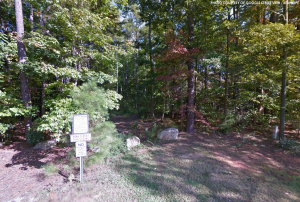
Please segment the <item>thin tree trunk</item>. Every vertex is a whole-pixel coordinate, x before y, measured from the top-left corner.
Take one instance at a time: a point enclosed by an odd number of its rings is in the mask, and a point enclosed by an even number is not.
[[[279,134],[280,139],[284,140],[284,133],[285,117],[286,99],[286,73],[287,69],[286,68],[286,63],[283,68],[282,75],[282,79],[281,96],[281,102],[280,117]],[[285,24],[288,25],[288,0],[286,0],[284,7],[285,19]],[[287,60],[287,50],[285,47],[283,51],[285,63]]]
[[[192,57],[190,57],[187,63],[188,67],[188,88],[187,92],[188,96],[187,105],[187,123],[186,132],[191,133],[195,132],[194,131],[195,114],[194,109],[195,111],[194,102],[194,62]],[[192,49],[192,45],[194,38],[194,22],[193,15],[191,14],[189,14],[187,19],[188,23],[189,45],[188,49],[189,51]]]
[[[236,111],[236,104],[237,92],[236,79],[236,75],[233,75],[233,94],[234,105],[233,107],[235,113]],[[233,15],[235,20],[238,21],[239,19],[239,5],[236,5],[234,8],[234,15]],[[235,38],[235,42],[236,52],[238,49],[238,42],[239,44],[238,38],[239,40],[238,36],[236,37]],[[238,68],[238,66],[234,67],[237,68]]]
[[[205,83],[205,99],[207,99],[207,95],[208,83],[208,68],[206,64],[205,66],[205,77],[204,75],[205,80],[204,85]],[[207,41],[207,23],[205,18],[205,42],[206,54],[207,52],[207,44],[208,46]]]
[[[197,80],[198,76],[195,76],[194,78],[195,82],[194,83],[195,93],[196,99],[195,97],[194,104],[196,106],[194,106],[196,110],[197,106],[196,107],[197,99],[196,101],[197,97]],[[198,65],[198,59],[197,55],[195,61],[196,65],[195,63],[196,71],[197,73]]]
[[[227,34],[226,51],[226,56],[225,73],[225,97],[224,112],[225,118],[228,114],[228,87],[229,71],[229,28],[227,28]],[[228,20],[230,20],[230,8],[228,8]]]
[[[23,18],[22,1],[20,0],[15,0],[15,13],[16,17],[17,35],[18,58],[20,65],[26,65],[26,55],[25,46],[23,42],[24,34],[24,25]],[[21,93],[23,104],[26,108],[31,106],[31,96],[28,83],[28,79],[23,71],[20,71],[20,75]],[[29,130],[30,128],[32,123],[32,119],[30,115],[28,115],[24,117],[25,132],[27,143],[28,141]]]
[[[183,98],[183,87],[182,80],[180,84],[181,92],[181,131],[183,131],[183,117],[184,113]],[[172,115],[172,119],[174,116],[174,112]],[[174,108],[174,105],[173,106]]]
[[[138,84],[137,86],[138,82],[138,74],[137,76],[138,72],[138,53],[136,53],[136,69],[135,67],[136,75],[136,79],[135,94],[135,108],[137,109],[138,108],[137,103],[138,99],[137,98],[137,92]]]
[[[147,78],[147,73],[146,64],[145,66],[145,70],[144,75],[145,73],[145,77],[144,81],[146,82]],[[147,89],[145,84],[144,91],[144,96],[146,96]],[[147,51],[146,53],[146,60],[147,58]]]
[[[165,95],[163,99],[164,99],[163,108],[163,110],[161,120],[162,122],[164,120],[165,110]],[[162,93],[163,95],[163,92]]]
[[[154,66],[152,50],[152,43],[151,36],[152,26],[151,28],[152,24],[152,17],[153,16],[149,15],[149,28],[148,32],[149,48],[150,63],[151,71],[151,77],[152,81],[154,78]],[[154,110],[154,85],[152,82],[151,87],[151,104],[150,113],[152,117],[155,117]]]
[[[118,71],[118,55],[117,51],[115,51],[116,61],[116,76],[117,82],[116,87],[116,91],[118,94],[118,87],[119,83],[118,74],[119,69]]]
[[[124,95],[125,99],[127,96],[127,89],[128,85],[127,87],[128,83],[128,70],[129,60],[128,55],[127,53],[126,62],[125,77],[124,93]]]
[[[31,31],[33,31],[34,25],[34,20],[33,11],[33,7],[34,6],[30,5],[30,15],[29,20],[30,18]]]
[[[263,88],[262,86],[259,93],[261,93],[262,97],[259,101],[261,102],[260,106],[259,107],[259,112],[260,114],[264,114],[264,107],[262,103],[263,102],[263,98],[265,93]]]
[[[47,82],[43,81],[42,86],[41,101],[41,118],[45,113],[44,102],[46,95],[45,90],[46,86],[46,83]]]
[[[5,60],[5,63],[7,74],[6,82],[10,85],[11,85],[11,81],[10,74],[11,70],[10,72],[10,65],[8,60],[6,59],[8,58],[3,59]]]

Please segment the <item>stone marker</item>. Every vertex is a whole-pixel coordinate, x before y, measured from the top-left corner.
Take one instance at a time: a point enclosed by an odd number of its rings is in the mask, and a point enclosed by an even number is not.
[[[136,145],[140,145],[140,139],[138,137],[134,136],[129,138],[126,140],[128,150],[129,150],[133,147],[138,146]]]
[[[170,128],[166,129],[161,132],[157,135],[158,139],[167,140],[177,139],[178,135],[178,129],[174,128]]]
[[[55,146],[56,146],[56,141],[54,140],[46,140],[48,141],[44,141],[37,144],[35,146],[33,149],[38,150],[46,150],[51,148]]]
[[[273,128],[273,132],[272,136],[274,140],[276,140],[278,136],[279,131],[278,126],[274,126]]]

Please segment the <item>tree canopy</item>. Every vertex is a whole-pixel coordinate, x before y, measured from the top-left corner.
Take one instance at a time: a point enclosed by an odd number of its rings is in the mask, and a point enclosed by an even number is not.
[[[5,134],[20,121],[25,121],[28,126],[28,131],[37,131],[51,134],[58,139],[64,134],[70,133],[70,117],[73,113],[84,112],[91,114],[98,120],[104,121],[108,118],[107,113],[99,114],[104,108],[111,110],[119,107],[125,113],[136,113],[144,117],[170,117],[179,121],[181,129],[193,134],[195,128],[205,126],[215,126],[225,132],[233,127],[242,127],[251,125],[278,124],[280,109],[284,108],[286,121],[293,123],[300,117],[299,86],[299,57],[300,3],[296,1],[278,1],[268,4],[230,4],[223,1],[214,2],[203,0],[174,0],[170,1],[126,0],[113,1],[107,0],[71,0],[12,1],[0,1],[1,24],[0,33],[0,134]],[[96,83],[99,89],[91,91],[106,98],[100,101],[90,96],[89,89],[90,82]],[[18,28],[19,12],[22,11],[24,32],[21,38]],[[20,60],[20,49],[27,54]],[[21,9],[16,7],[16,2],[21,2]],[[88,89],[84,92],[78,93],[80,89]],[[286,92],[286,99],[281,99]],[[281,104],[286,101],[286,107]]]

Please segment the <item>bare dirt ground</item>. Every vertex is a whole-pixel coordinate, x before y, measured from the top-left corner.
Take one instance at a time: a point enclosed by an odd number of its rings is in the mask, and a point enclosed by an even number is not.
[[[167,148],[174,148],[182,158],[193,159],[191,160],[200,158],[197,154],[190,151],[192,145],[196,145],[201,142],[202,148],[216,159],[225,162],[224,167],[233,168],[240,171],[251,180],[255,180],[260,174],[267,175],[271,175],[281,179],[283,183],[288,183],[295,178],[300,176],[300,157],[296,154],[276,147],[271,137],[271,132],[267,133],[256,131],[245,130],[239,133],[234,133],[227,135],[223,135],[216,132],[201,132],[193,134],[180,133],[179,141],[167,142],[158,142],[157,144]],[[49,192],[48,197],[45,201],[51,201],[51,190],[59,188],[67,183],[68,174],[61,172],[48,178],[43,171],[42,166],[51,162],[58,164],[63,162],[66,157],[66,152],[71,149],[68,147],[63,148],[59,147],[43,151],[34,149],[27,145],[22,135],[16,135],[14,142],[7,146],[1,146],[0,151],[0,201],[21,201],[30,195],[33,195],[39,192]],[[151,128],[154,122],[143,122],[135,116],[126,117],[120,116],[114,116],[112,120],[114,121],[119,132],[141,136],[142,140],[146,138],[142,136],[146,128]],[[289,130],[288,134],[294,138],[300,139],[296,131]],[[74,176],[78,176],[78,171],[74,170]],[[143,153],[148,151],[139,151]]]

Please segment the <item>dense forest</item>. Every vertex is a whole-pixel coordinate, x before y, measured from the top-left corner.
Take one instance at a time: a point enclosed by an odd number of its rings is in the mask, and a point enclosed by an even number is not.
[[[40,134],[48,133],[59,140],[63,134],[70,134],[73,113],[89,113],[93,125],[108,119],[109,110],[117,109],[124,113],[134,113],[142,117],[170,118],[178,120],[179,128],[193,134],[195,128],[207,126],[226,132],[236,127],[278,125],[280,129],[280,137],[284,139],[284,125],[288,122],[298,127],[300,112],[299,85],[300,65],[300,1],[283,0],[279,1],[262,1],[247,5],[243,0],[236,4],[223,1],[197,0],[116,0],[112,1],[108,0],[1,0],[0,8],[0,134],[8,136],[7,131],[21,122],[25,127],[26,138],[29,143]]]

